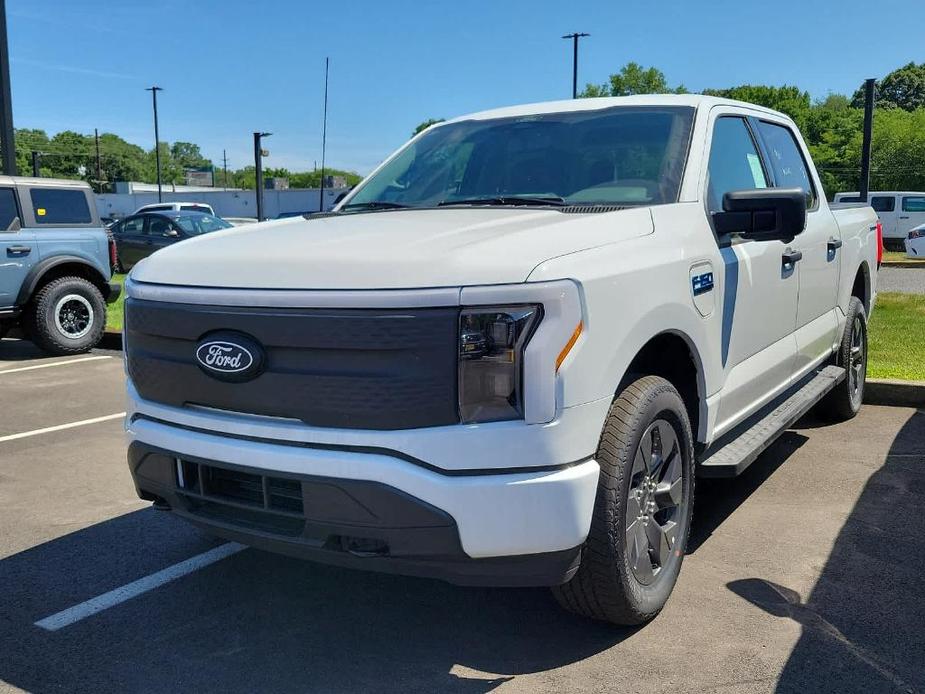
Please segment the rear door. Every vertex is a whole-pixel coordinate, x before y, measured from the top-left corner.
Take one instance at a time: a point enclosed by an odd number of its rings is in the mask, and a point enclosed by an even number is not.
[[[726,430],[789,386],[796,349],[794,334],[798,297],[798,266],[786,266],[782,260],[789,246],[778,240],[765,241],[741,239],[734,234],[717,238],[724,261],[722,275],[722,322],[721,355],[726,376],[719,405],[717,431]],[[772,181],[762,159],[755,133],[745,111],[719,114],[713,123],[705,195],[708,213],[721,211],[723,194],[727,192],[768,187]]]
[[[0,310],[14,306],[22,283],[38,257],[38,251],[35,242],[35,231],[15,228],[17,220],[21,225],[22,219],[15,188],[3,185],[0,189]]]
[[[925,193],[919,194],[902,195],[898,219],[896,237],[903,239],[907,239],[909,230],[925,223]]]
[[[799,262],[799,294],[796,318],[796,332],[797,352],[793,370],[794,377],[799,377],[832,351],[838,324],[835,310],[840,265],[839,261],[841,245],[840,231],[827,205],[821,203],[818,186],[807,162],[807,157],[795,131],[789,123],[762,118],[757,121],[756,131],[760,134],[774,187],[802,189],[807,197],[806,229],[795,237],[790,246],[803,255]]]
[[[136,215],[127,218],[121,222],[116,237],[118,253],[124,269],[128,270],[144,256],[146,238],[144,234],[145,215]]]

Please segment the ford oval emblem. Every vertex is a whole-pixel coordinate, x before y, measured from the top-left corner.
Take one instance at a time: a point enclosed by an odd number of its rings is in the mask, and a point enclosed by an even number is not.
[[[207,374],[220,380],[236,382],[251,380],[262,372],[265,360],[263,348],[253,339],[245,335],[234,333],[212,333],[203,337],[198,343],[195,355],[198,366]]]

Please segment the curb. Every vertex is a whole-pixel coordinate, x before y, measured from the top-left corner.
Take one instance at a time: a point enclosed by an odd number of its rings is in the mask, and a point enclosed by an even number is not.
[[[925,382],[919,381],[903,381],[887,379],[866,379],[864,394],[864,402],[867,404],[908,407],[925,408]]]

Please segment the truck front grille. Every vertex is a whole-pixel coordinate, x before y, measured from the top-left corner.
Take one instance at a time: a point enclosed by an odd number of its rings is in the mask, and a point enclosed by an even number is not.
[[[400,310],[252,308],[166,303],[128,298],[125,307],[127,370],[141,398],[173,406],[200,406],[243,413],[293,418],[314,426],[387,430],[443,425],[458,422],[456,361],[457,309],[448,307]],[[261,345],[267,356],[264,371],[251,380],[230,383],[207,374],[197,365],[196,352],[199,341],[212,332],[233,331],[251,337]]]

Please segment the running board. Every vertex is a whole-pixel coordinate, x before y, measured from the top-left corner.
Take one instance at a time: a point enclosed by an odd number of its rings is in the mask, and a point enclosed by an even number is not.
[[[836,366],[826,366],[773,410],[751,425],[744,431],[719,447],[705,451],[698,464],[698,476],[712,478],[727,478],[737,476],[781,435],[805,414],[829,392],[845,378],[846,372],[844,368]]]

